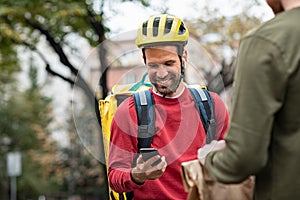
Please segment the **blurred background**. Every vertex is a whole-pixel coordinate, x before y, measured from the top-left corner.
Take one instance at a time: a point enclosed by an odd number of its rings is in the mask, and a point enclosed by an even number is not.
[[[241,39],[248,31],[274,16],[264,0],[241,1],[237,0],[158,0],[154,1],[142,0],[37,0],[0,0],[0,177],[0,200],[13,199],[107,199],[107,184],[98,105],[98,100],[103,99],[109,94],[113,85],[133,83],[140,80],[145,71],[139,50],[135,46],[134,41],[138,25],[150,16],[159,13],[169,13],[182,18],[189,29],[191,38],[188,43],[189,61],[185,79],[188,83],[206,84],[210,90],[219,93],[229,108],[230,106],[230,96],[236,57]]]

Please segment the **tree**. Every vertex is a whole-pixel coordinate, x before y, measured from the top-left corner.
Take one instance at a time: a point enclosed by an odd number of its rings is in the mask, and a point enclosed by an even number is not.
[[[87,149],[83,147],[81,139],[78,136],[76,132],[76,128],[71,109],[68,109],[67,112],[69,113],[68,124],[68,133],[67,133],[70,145],[62,148],[59,155],[53,161],[50,173],[54,175],[58,186],[57,190],[69,197],[77,195],[83,197],[81,198],[90,199],[94,198],[101,199],[108,199],[106,188],[106,181],[104,180],[106,176],[103,174],[107,172],[101,170],[100,164],[96,158],[91,156]],[[81,117],[88,123],[88,119],[91,114],[84,111]],[[54,195],[48,192],[47,196],[48,198]],[[91,126],[93,124],[89,124],[87,127]]]
[[[38,153],[43,156],[42,148],[46,135],[49,135],[48,124],[52,121],[51,106],[51,99],[41,94],[42,87],[37,84],[37,71],[35,67],[31,65],[30,70],[29,77],[31,81],[30,87],[24,91],[19,91],[18,86],[15,82],[11,82],[11,85],[5,87],[1,92],[0,126],[1,146],[0,157],[1,163],[6,163],[6,155],[8,152],[17,151],[21,152],[23,159],[23,170],[22,175],[17,184],[24,186],[19,188],[19,194],[25,197],[30,197],[38,195],[42,188],[48,184],[46,180],[39,176],[43,172],[43,168],[36,162],[35,163],[32,157],[32,152]],[[0,165],[1,187],[1,198],[8,194],[8,179],[6,171],[6,165]],[[12,72],[6,79],[7,80],[14,80],[14,73]]]
[[[92,91],[79,72],[78,68],[69,61],[71,56],[66,53],[67,50],[75,52],[71,43],[66,39],[69,35],[74,33],[88,40],[90,44],[94,46],[102,42],[105,38],[105,33],[107,30],[103,24],[103,14],[101,10],[99,14],[94,13],[92,2],[78,0],[58,1],[33,1],[27,0],[12,2],[7,0],[0,3],[0,22],[2,25],[0,29],[0,35],[1,47],[0,67],[4,66],[7,69],[18,64],[16,48],[21,45],[38,54],[44,63],[45,69],[48,73],[58,77],[62,79],[73,86],[76,80],[77,85],[81,88],[90,101],[90,105],[95,106],[96,117],[98,117],[97,101]],[[70,72],[70,76],[63,75],[58,71],[54,71],[48,57],[37,46],[39,42],[44,37],[53,51],[59,58],[63,68],[67,68]],[[11,56],[6,57],[6,54]]]
[[[220,68],[218,74],[213,74],[210,70],[205,74],[209,84],[209,88],[212,88],[215,92],[220,93],[226,88],[231,88],[233,81],[233,76],[235,68],[235,63],[240,41],[246,33],[259,25],[262,21],[261,19],[248,12],[251,7],[259,6],[261,4],[257,1],[252,1],[245,5],[241,11],[238,15],[228,16],[217,15],[215,16],[209,13],[220,13],[221,8],[217,9],[206,6],[203,10],[207,17],[192,21],[188,21],[192,35],[198,39],[200,43],[204,46],[216,62],[220,64]],[[221,78],[218,78],[219,74]]]
[[[3,25],[1,30],[1,41],[8,41],[8,46],[4,49],[12,49],[19,45],[23,45],[29,48],[30,50],[39,54],[45,65],[45,69],[51,74],[59,77],[72,85],[75,83],[75,78],[77,78],[77,84],[85,93],[89,98],[91,102],[91,106],[95,104],[95,98],[88,85],[81,75],[78,72],[78,68],[72,64],[69,57],[66,52],[68,47],[70,51],[74,51],[72,43],[68,42],[67,38],[70,34],[74,33],[88,40],[92,46],[102,42],[105,38],[104,35],[106,30],[102,21],[102,13],[97,15],[92,8],[93,4],[78,0],[70,1],[36,1],[24,0],[12,3],[11,1],[2,1],[1,6],[0,21]],[[37,47],[38,42],[43,38],[46,39],[49,45],[58,56],[62,65],[70,71],[70,76],[65,76],[56,71],[53,70],[48,58]],[[6,64],[2,61],[1,66]],[[6,61],[7,59],[3,57],[3,61]],[[15,52],[12,56],[17,56]]]
[[[18,61],[15,47],[21,45],[28,47],[32,51],[38,54],[45,64],[45,70],[51,74],[60,78],[72,85],[75,84],[82,89],[92,105],[96,105],[94,95],[87,82],[79,72],[79,67],[71,62],[72,55],[68,54],[67,51],[74,53],[78,50],[74,46],[67,38],[71,35],[75,35],[83,38],[87,40],[91,46],[99,45],[100,62],[103,73],[106,66],[105,59],[105,49],[100,45],[105,39],[105,33],[110,30],[104,25],[105,19],[103,9],[105,1],[102,1],[95,12],[96,1],[86,1],[76,0],[58,1],[54,0],[46,1],[34,1],[26,0],[14,2],[7,0],[3,0],[0,4],[0,22],[2,25],[0,29],[0,39],[1,43],[6,44],[5,47],[1,53],[0,66],[5,66],[8,68],[13,65]],[[48,44],[59,58],[63,68],[67,68],[70,72],[70,76],[65,76],[59,71],[54,70],[46,54],[41,51],[37,46],[38,42],[44,38],[47,40]],[[149,5],[147,1],[141,0],[141,4],[145,6]],[[11,53],[9,57],[4,56],[5,53]],[[101,87],[106,88],[105,81]]]
[[[88,41],[91,46],[95,46],[99,44],[99,67],[103,72],[106,67],[105,58],[105,48],[101,45],[105,38],[105,33],[110,30],[104,24],[104,14],[103,9],[105,1],[101,1],[98,7],[95,1],[88,1],[76,0],[58,1],[54,0],[46,1],[37,1],[25,0],[13,2],[6,0],[0,2],[0,40],[1,44],[0,67],[4,67],[8,70],[13,66],[19,68],[20,65],[17,52],[18,46],[25,46],[28,50],[38,54],[40,58],[44,63],[44,69],[50,74],[60,78],[71,85],[75,85],[82,89],[94,111],[94,117],[100,122],[98,103],[93,91],[86,81],[79,72],[79,68],[78,63],[74,64],[70,61],[78,51],[68,39],[70,37],[76,37],[83,38]],[[45,38],[52,51],[59,59],[61,64],[59,66],[63,69],[69,69],[69,75],[65,75],[58,70],[54,70],[48,53],[41,50],[38,46],[39,42]],[[100,82],[103,92],[102,96],[106,96],[106,84],[105,77],[103,77],[104,81]],[[136,1],[141,2],[144,6],[148,4],[147,1]],[[99,124],[98,129],[100,133]],[[103,169],[105,172],[105,165]]]
[[[1,137],[0,144],[0,178],[1,179],[0,186],[0,198],[7,199],[8,191],[9,189],[7,176],[6,169],[6,161],[5,157],[7,152],[10,151],[9,146],[11,142],[11,138],[4,135],[8,135],[4,133],[5,129],[8,125],[6,123],[11,122],[8,120],[6,120],[7,116],[6,110],[9,110],[8,107],[11,107],[9,102],[11,97],[7,93],[6,91],[13,90],[16,88],[15,83],[15,78],[14,76],[15,72],[19,70],[19,68],[17,67],[11,67],[13,68],[5,67],[0,67],[0,83],[1,81],[0,88],[0,139]],[[1,52],[3,52],[3,50],[1,47]],[[11,49],[6,50],[10,52]],[[1,61],[2,57],[0,57]]]

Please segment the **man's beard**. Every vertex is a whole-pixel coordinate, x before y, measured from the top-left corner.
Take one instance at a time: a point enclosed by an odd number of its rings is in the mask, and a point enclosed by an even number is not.
[[[164,96],[172,95],[172,94],[176,92],[177,88],[178,88],[182,78],[183,77],[179,74],[168,74],[168,76],[162,79],[155,77],[156,76],[149,77],[150,81],[154,86],[157,92]]]

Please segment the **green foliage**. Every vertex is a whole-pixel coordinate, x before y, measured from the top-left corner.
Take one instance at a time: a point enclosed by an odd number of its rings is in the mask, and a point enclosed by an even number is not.
[[[50,148],[48,125],[50,124],[52,119],[51,112],[51,99],[42,95],[42,88],[38,86],[36,78],[36,69],[31,68],[30,73],[30,87],[26,91],[20,92],[14,81],[13,73],[20,69],[17,50],[20,45],[28,47],[27,49],[38,53],[46,65],[49,55],[41,55],[37,47],[37,45],[41,39],[46,39],[51,47],[60,58],[62,64],[67,66],[76,75],[76,66],[70,66],[68,59],[62,50],[66,48],[74,50],[72,41],[67,40],[67,35],[74,34],[84,38],[93,46],[104,40],[104,36],[105,32],[109,31],[103,24],[102,14],[96,13],[93,9],[94,4],[93,1],[72,0],[61,1],[55,0],[49,0],[33,1],[29,0],[15,1],[4,0],[0,2],[0,40],[1,44],[0,57],[0,80],[1,84],[0,89],[2,93],[0,101],[1,105],[0,116],[0,138],[6,138],[6,143],[2,148],[0,157],[1,163],[5,163],[5,153],[12,150],[18,150],[23,152],[26,160],[29,164],[24,168],[24,176],[20,178],[19,183],[24,190],[20,191],[24,197],[36,199],[38,193],[42,194],[45,188],[50,188],[50,184],[57,191],[66,191],[61,188],[66,182],[59,177],[59,171],[55,171],[53,166],[56,166],[56,158],[52,157],[57,154],[59,150]],[[97,166],[93,165],[87,165],[85,171],[79,173],[86,173],[91,168],[95,169],[92,177],[88,176],[79,180],[84,180],[89,187],[85,187],[81,184],[76,185],[76,190],[84,188],[91,193],[100,190],[97,185],[105,183],[102,177],[102,168],[98,162]],[[5,181],[1,181],[0,187],[2,192],[2,188],[7,188],[7,177],[5,173],[5,166],[0,165],[0,179]],[[70,171],[70,165],[66,165],[63,171]],[[87,164],[79,162],[79,164],[84,166]],[[46,140],[49,145],[44,146]],[[70,78],[70,84],[73,80]],[[49,194],[54,191],[48,191]]]
[[[207,20],[199,19],[198,21],[190,23],[191,27],[191,32],[199,38],[201,42],[207,46],[211,51],[216,53],[223,48],[222,47],[226,46],[230,49],[234,50],[238,49],[239,43],[242,38],[247,32],[260,24],[262,22],[258,18],[242,13],[242,14],[230,17],[225,17],[223,16],[218,18],[214,18]],[[206,39],[214,33],[216,39],[211,41]],[[224,54],[219,56],[224,57]]]
[[[57,187],[57,191],[66,192],[73,195],[90,196],[100,196],[104,197],[106,195],[104,189],[105,188],[103,176],[103,172],[100,165],[98,161],[91,157],[91,155],[77,142],[79,141],[72,140],[72,148],[69,147],[62,150],[61,155],[62,157],[53,163],[52,172],[56,177],[55,180],[57,181],[56,184],[60,187]]]
[[[15,47],[20,44],[34,46],[42,37],[41,33],[37,31],[37,26],[50,33],[54,38],[57,43],[72,46],[65,39],[68,34],[75,33],[87,39],[91,45],[97,45],[99,38],[90,24],[87,9],[90,5],[86,4],[85,1],[79,0],[68,0],[64,1],[50,0],[32,1],[30,0],[14,1],[5,0],[0,2],[0,22],[1,26],[0,31],[0,40],[1,44],[0,59],[0,68],[4,67],[8,68],[16,64],[18,60],[16,56]],[[99,18],[99,14],[94,16]]]
[[[34,82],[36,74],[32,78],[31,88],[30,88],[23,92],[19,92],[16,88],[10,88],[11,90],[7,90],[1,97],[0,124],[0,134],[5,137],[8,137],[12,139],[10,146],[10,150],[20,149],[22,150],[26,150],[39,147],[39,143],[36,138],[36,130],[35,130],[37,126],[41,127],[46,128],[52,119],[51,112],[51,99],[41,94],[41,89]]]
[[[43,165],[36,160],[32,158],[33,152],[25,152],[27,153],[23,153],[22,157],[23,163],[23,169],[22,176],[18,177],[18,196],[22,199],[37,199],[37,197],[47,192],[52,191],[55,189],[55,183],[52,182],[50,176],[45,176],[43,172],[47,171],[48,166]],[[39,156],[46,156],[43,154],[39,154]]]
[[[0,77],[0,92],[3,92],[4,88],[4,85],[7,84],[12,83],[14,80],[12,74],[15,72],[20,70],[18,63],[17,54],[15,50],[14,46],[10,40],[1,36],[1,27],[0,29],[0,42],[1,46],[0,51],[0,72],[1,70]]]
[[[0,163],[5,163],[5,157],[7,152],[16,150],[22,152],[22,175],[17,178],[19,199],[37,199],[41,194],[47,197],[60,198],[75,195],[99,197],[105,196],[105,182],[102,168],[99,162],[93,158],[84,148],[81,144],[75,132],[75,125],[70,111],[70,120],[68,121],[69,127],[70,145],[60,150],[58,144],[50,137],[50,132],[48,126],[52,122],[51,99],[41,94],[43,87],[38,84],[37,79],[37,67],[30,66],[28,77],[30,81],[29,88],[24,91],[18,91],[16,86],[10,88],[10,90],[6,90],[1,97],[0,122],[0,143],[4,142],[3,138],[7,138],[9,142],[1,146],[0,159]],[[8,188],[9,184],[9,178],[7,177],[5,165],[0,165],[0,177],[1,181],[0,188],[0,199],[5,199],[5,190],[2,188]]]
[[[32,159],[33,156],[29,156],[32,152],[41,150],[45,142],[45,137],[50,135],[49,134],[48,126],[52,119],[51,99],[43,95],[42,94],[42,88],[37,85],[37,75],[36,71],[37,69],[32,66],[30,72],[31,87],[22,92],[18,90],[17,84],[9,83],[13,85],[2,87],[5,88],[1,91],[0,116],[0,141],[1,145],[0,158],[0,163],[6,163],[6,153],[12,151],[17,151],[21,152],[23,159],[23,175],[18,181],[21,186],[20,193],[25,192],[24,197],[32,198],[33,197],[38,197],[34,194],[38,194],[46,181],[40,175],[43,169],[40,164]],[[0,176],[1,182],[0,187],[1,191],[0,193],[4,195],[1,189],[8,185],[8,178],[6,172],[6,165],[0,165]],[[18,70],[13,71],[2,75],[8,79],[13,80],[14,75]],[[7,69],[1,68],[1,73]],[[45,136],[43,138],[41,134]]]

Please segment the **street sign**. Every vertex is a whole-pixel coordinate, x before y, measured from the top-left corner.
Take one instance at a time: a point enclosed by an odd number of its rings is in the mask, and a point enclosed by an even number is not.
[[[7,166],[8,176],[13,177],[20,176],[21,174],[21,156],[20,152],[9,152],[7,155]]]

